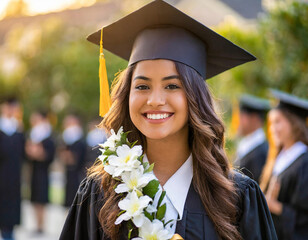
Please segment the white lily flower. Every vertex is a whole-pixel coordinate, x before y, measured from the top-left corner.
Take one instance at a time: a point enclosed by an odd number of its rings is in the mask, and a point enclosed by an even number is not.
[[[104,149],[108,147],[111,151],[115,151],[116,149],[116,142],[120,141],[121,139],[121,135],[123,132],[123,127],[121,126],[116,135],[116,133],[115,133],[113,129],[111,129],[111,134],[109,138],[102,144],[99,144],[100,147],[104,148]],[[104,151],[103,149],[102,153]]]
[[[157,209],[154,205],[150,204],[149,204],[146,209],[147,212],[151,214],[152,213],[156,212],[157,210]]]
[[[118,156],[112,155],[108,157],[108,162],[111,167],[107,170],[106,171],[110,170],[109,174],[112,174],[113,177],[117,177],[121,175],[124,171],[131,171],[134,169],[138,168],[141,164],[141,163],[137,158],[141,156],[142,152],[142,147],[139,145],[132,148],[131,148],[127,145],[123,145],[118,147],[116,151],[117,155]]]
[[[125,172],[121,174],[121,176],[123,183],[120,184],[116,187],[115,192],[117,193],[130,192],[134,190],[137,191],[141,192],[143,187],[145,187],[151,180],[155,178],[153,174],[143,174],[144,170],[143,166],[141,165],[136,169],[134,169],[130,172]]]
[[[166,229],[164,227],[163,223],[155,218],[152,223],[148,218],[145,218],[143,225],[139,228],[139,237],[132,239],[135,240],[153,240],[151,239],[160,240],[167,240],[172,238],[173,234]]]
[[[129,193],[128,194],[125,198],[118,203],[118,205],[121,210],[125,210],[126,212],[122,214],[116,219],[115,224],[119,224],[123,221],[127,221],[131,218],[136,227],[141,227],[144,222],[146,218],[143,213],[143,209],[146,208],[149,203],[152,199],[150,197],[146,196],[142,196],[138,198],[137,194],[134,190],[133,192]]]

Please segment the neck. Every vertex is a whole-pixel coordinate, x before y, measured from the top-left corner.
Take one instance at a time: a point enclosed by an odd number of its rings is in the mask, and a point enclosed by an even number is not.
[[[253,127],[249,130],[251,131],[246,132],[245,136],[243,137],[245,137],[253,133],[257,130],[263,127],[261,125],[257,125]]]
[[[292,146],[297,142],[292,139],[289,139],[289,141],[286,141],[283,145],[283,150],[286,150],[292,147]]]
[[[190,154],[190,151],[188,141],[188,132],[186,137],[180,137],[176,136],[168,137],[168,139],[164,139],[156,140],[147,138],[147,146],[146,153],[150,163],[155,163],[154,170],[155,175],[159,180],[162,187],[167,181],[182,165],[186,161]]]

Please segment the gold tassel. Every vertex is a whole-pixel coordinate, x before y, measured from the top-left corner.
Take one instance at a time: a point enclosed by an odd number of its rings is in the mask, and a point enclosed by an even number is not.
[[[230,132],[232,137],[236,137],[235,136],[237,133],[239,126],[240,122],[239,118],[240,114],[239,104],[236,100],[235,102],[234,100],[232,108],[231,126],[231,132]]]
[[[178,234],[174,234],[172,238],[170,239],[173,240],[185,240]]]
[[[271,127],[271,123],[268,115],[267,120],[267,137],[269,146],[266,163],[265,164],[262,171],[260,178],[260,187],[263,192],[265,192],[266,191],[272,175],[272,173],[275,163],[278,152],[278,150],[274,141],[274,139],[272,135]]]
[[[111,105],[111,101],[110,97],[108,80],[107,75],[106,64],[104,55],[103,50],[103,29],[101,29],[100,49],[99,64],[99,69],[100,89],[100,101],[99,114],[102,118],[109,110]]]

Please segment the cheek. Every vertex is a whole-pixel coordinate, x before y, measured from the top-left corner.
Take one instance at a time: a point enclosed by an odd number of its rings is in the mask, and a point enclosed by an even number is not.
[[[177,111],[181,112],[181,116],[186,120],[184,121],[188,121],[188,104],[187,99],[185,93],[181,93],[177,95],[172,97],[173,106],[175,106]]]
[[[131,119],[134,121],[134,120],[138,115],[139,117],[140,111],[141,113],[141,108],[144,103],[145,98],[142,95],[131,92],[129,96],[129,111]]]
[[[284,136],[288,138],[292,138],[292,129],[291,124],[289,124],[286,120],[284,124],[282,127],[282,128],[284,132]]]
[[[135,113],[134,113],[136,110],[136,96],[135,98],[134,94],[130,94],[129,97],[129,113],[132,120],[133,120]],[[138,101],[137,102],[138,104]]]
[[[240,119],[238,120],[240,120],[240,124],[244,126],[246,126],[247,120],[246,116],[244,115],[240,115]]]

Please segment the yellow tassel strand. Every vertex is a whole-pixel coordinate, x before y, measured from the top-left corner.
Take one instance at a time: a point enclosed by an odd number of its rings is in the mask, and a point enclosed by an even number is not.
[[[239,126],[240,122],[239,117],[240,119],[240,113],[239,104],[236,100],[235,102],[234,100],[232,108],[231,126],[230,132],[232,137],[235,137],[237,133]]]
[[[178,234],[174,234],[172,238],[170,239],[173,240],[185,240]]]
[[[274,141],[274,139],[272,135],[271,127],[271,123],[269,120],[269,115],[267,118],[267,136],[269,147],[267,157],[267,159],[261,175],[260,178],[260,186],[261,190],[265,192],[267,188],[270,181],[278,152],[278,150]]]
[[[107,75],[106,64],[104,55],[103,50],[103,29],[101,29],[100,49],[99,64],[99,69],[100,89],[100,101],[99,114],[102,118],[109,110],[111,105],[111,101],[110,97],[108,80]]]

